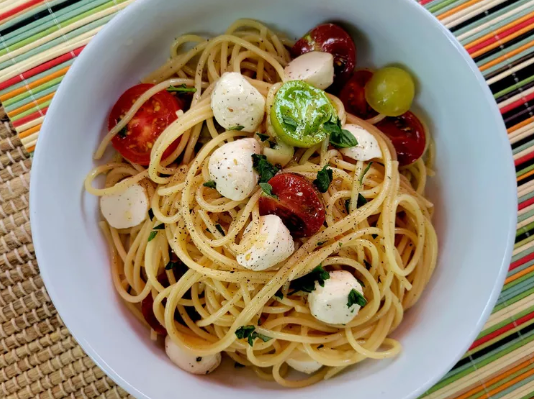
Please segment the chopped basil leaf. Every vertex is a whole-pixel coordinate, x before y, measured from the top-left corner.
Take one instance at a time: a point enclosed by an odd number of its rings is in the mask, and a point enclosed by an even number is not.
[[[269,135],[260,133],[256,133],[256,136],[257,134],[262,142],[263,142],[269,139],[270,137]]]
[[[348,199],[345,202],[345,208],[347,213],[349,214],[350,212],[350,201],[352,200]]]
[[[266,342],[272,339],[272,338],[256,332],[255,330],[255,326],[251,325],[247,325],[249,326],[243,326],[238,329],[235,333],[238,339],[247,339],[248,342],[250,346],[253,346],[254,340],[257,338],[261,339],[262,341]]]
[[[215,226],[216,228],[222,236],[225,236],[225,233],[221,225],[220,224],[216,224]]]
[[[280,300],[283,299],[283,293],[281,291],[277,291],[274,295],[276,297],[280,299]]]
[[[355,304],[360,305],[358,306],[364,307],[367,303],[367,301],[363,295],[353,288],[348,295],[348,300],[347,307],[350,307],[349,308]]]
[[[177,262],[169,261],[165,267],[165,270],[171,270],[175,267],[179,265],[179,262]]]
[[[360,208],[360,207],[365,205],[368,202],[366,198],[360,193],[358,195],[357,203],[357,207]]]
[[[308,274],[295,280],[291,283],[291,287],[292,291],[287,294],[291,295],[299,291],[307,292],[309,293],[315,291],[315,282],[317,281],[320,285],[320,286],[324,287],[324,281],[329,279],[330,277],[329,273],[320,265],[315,268]]]
[[[368,261],[364,260],[363,263],[364,261],[364,265],[365,265],[367,270],[371,269],[372,266]]]
[[[230,131],[240,131],[244,129],[244,126],[240,125],[236,125],[236,126],[231,127],[226,130]]]
[[[373,162],[370,162],[364,170],[359,180],[360,184],[360,186],[363,185],[363,181],[366,174],[372,166]]]
[[[339,247],[342,247],[343,244],[340,242],[338,243]]]
[[[358,141],[350,131],[341,128],[341,122],[338,118],[336,122],[326,122],[323,126],[324,130],[331,136],[329,140],[331,144],[339,148],[346,148],[353,147],[358,145]]]
[[[184,84],[181,85],[177,87],[171,85],[171,86],[166,89],[168,92],[187,93],[194,93],[198,90],[196,88],[192,87],[190,88],[188,87]]]
[[[324,193],[328,191],[328,188],[333,179],[333,174],[332,170],[327,166],[329,165],[325,165],[317,174],[317,178],[313,181],[313,183],[321,193]]]
[[[253,163],[253,167],[258,173],[260,177],[259,179],[259,183],[267,183],[271,178],[275,176],[279,169],[268,162],[266,156],[257,154],[252,154]]]
[[[287,116],[282,116],[283,123],[287,125],[291,126],[295,128],[298,127],[299,123],[295,119],[291,117],[286,115]]]
[[[153,220],[154,216],[153,210],[151,208],[148,210],[148,214],[151,221]]]
[[[272,186],[268,183],[259,183],[260,186],[264,194],[268,196],[273,198],[278,199],[278,198],[279,197],[272,193]]]
[[[159,231],[151,231],[151,233],[150,233],[148,238],[148,242],[152,241],[156,236],[158,232]]]
[[[161,230],[165,229],[165,227],[164,223],[162,223],[158,225],[153,228],[153,230]]]
[[[365,287],[365,285],[363,281],[357,278],[356,279],[360,284],[362,287]]]
[[[212,180],[208,181],[204,183],[203,184],[204,187],[206,187],[214,189],[216,188],[216,182]]]
[[[319,242],[315,245],[320,246],[321,246],[325,244],[327,241],[322,241],[320,242]]]

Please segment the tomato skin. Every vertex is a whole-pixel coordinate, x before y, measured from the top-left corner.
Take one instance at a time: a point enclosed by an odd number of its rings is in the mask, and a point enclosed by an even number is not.
[[[303,37],[296,42],[291,51],[293,57],[297,57],[305,53],[313,51],[319,51],[331,53],[334,57],[334,67],[335,75],[333,89],[339,89],[351,76],[354,71],[356,64],[356,47],[350,35],[343,29],[337,25],[330,23],[319,25],[310,31]]]
[[[112,140],[113,147],[125,158],[131,162],[146,166],[150,163],[150,157],[152,146],[167,126],[177,119],[176,112],[183,108],[183,102],[165,90],[157,93],[147,100],[125,127],[126,131],[117,133]],[[117,101],[113,107],[108,119],[108,129],[111,130],[129,110],[133,104],[140,96],[154,85],[150,84],[139,84],[125,91]],[[178,139],[167,148],[163,155],[163,159],[169,156],[177,147],[180,140]]]
[[[387,117],[376,125],[391,141],[397,153],[400,166],[410,165],[416,161],[423,155],[426,145],[426,137],[424,127],[416,115],[409,111],[397,117]]]
[[[355,72],[351,79],[344,85],[339,94],[339,98],[344,104],[346,111],[364,120],[372,118],[378,114],[367,102],[365,95],[365,85],[370,80],[373,75],[373,71],[363,69]]]
[[[319,231],[325,220],[325,210],[323,202],[320,195],[313,186],[306,178],[294,173],[281,173],[270,179],[268,183],[272,186],[272,193],[278,197],[278,199],[271,197],[264,196],[260,197],[259,204],[260,216],[271,214],[279,216],[290,231],[294,238],[312,236]]]

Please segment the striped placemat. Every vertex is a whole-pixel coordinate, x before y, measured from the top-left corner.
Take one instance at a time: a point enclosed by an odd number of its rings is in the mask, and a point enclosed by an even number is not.
[[[0,0],[0,103],[0,199],[0,396],[11,399],[50,398],[125,397],[126,393],[115,385],[83,352],[63,325],[43,286],[34,256],[27,210],[30,158],[35,146],[43,119],[58,86],[77,56],[96,33],[120,10],[134,0]],[[442,399],[487,398],[534,399],[534,113],[531,105],[534,100],[534,0],[419,0],[420,4],[436,15],[456,36],[475,60],[490,86],[507,126],[517,171],[519,210],[516,245],[505,285],[490,319],[466,355],[442,380],[425,394],[425,398]]]

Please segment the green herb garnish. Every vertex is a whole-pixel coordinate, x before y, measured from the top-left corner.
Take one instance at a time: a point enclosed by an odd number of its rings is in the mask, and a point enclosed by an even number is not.
[[[333,171],[326,165],[317,173],[317,177],[313,182],[313,183],[321,193],[324,193],[328,191],[328,188],[333,179]]]
[[[357,207],[360,208],[360,207],[365,205],[368,202],[366,198],[360,193],[358,195],[357,203]]]
[[[206,187],[214,189],[216,188],[216,182],[212,180],[208,181],[204,183],[203,184],[204,187]]]
[[[336,122],[326,122],[323,126],[324,130],[330,135],[330,143],[338,148],[346,148],[353,147],[358,145],[358,141],[350,131],[341,128],[341,122],[338,118]]]
[[[254,340],[257,338],[261,339],[264,342],[266,342],[272,339],[272,338],[256,332],[255,330],[255,326],[251,325],[247,325],[249,326],[243,326],[238,329],[235,333],[238,339],[247,339],[250,346],[253,346]]]
[[[236,125],[236,126],[231,127],[226,130],[230,131],[240,131],[244,129],[244,126],[240,125]]]
[[[360,305],[358,306],[364,307],[367,303],[367,301],[363,295],[353,288],[348,295],[348,300],[347,307],[350,307],[349,308],[355,304]]]
[[[278,199],[278,198],[279,197],[272,193],[272,186],[268,183],[259,183],[260,186],[264,194],[268,196],[273,198]]]
[[[153,230],[161,230],[165,229],[165,227],[164,223],[162,223],[158,225],[153,228]]]
[[[359,180],[360,184],[360,186],[363,185],[363,181],[366,174],[372,166],[373,162],[370,162],[364,170]]]
[[[225,236],[225,233],[221,225],[220,224],[216,224],[215,226],[219,233],[223,236]]]
[[[165,270],[172,270],[173,268],[178,266],[179,264],[179,262],[173,262],[172,260],[170,261],[169,261],[165,267]]]
[[[299,291],[307,292],[309,293],[315,291],[315,282],[317,281],[321,287],[324,287],[324,282],[330,278],[329,273],[320,265],[315,268],[308,274],[295,280],[291,283],[291,287],[292,291],[287,295],[291,295]]]
[[[348,200],[345,200],[345,208],[348,215],[350,212],[350,204],[351,200],[350,199],[346,199]]]
[[[151,221],[153,220],[154,216],[154,214],[152,209],[151,207],[148,211],[148,214]]]
[[[259,183],[266,183],[273,177],[274,177],[279,170],[280,169],[268,162],[266,156],[257,154],[252,154],[253,163],[253,167],[258,173],[260,177],[259,179]]]
[[[286,115],[285,115],[281,117],[284,124],[297,128],[299,124],[298,121],[291,117]]]
[[[280,299],[280,300],[283,299],[283,294],[280,290],[278,291],[273,295],[276,297]]]
[[[158,232],[159,231],[151,231],[148,238],[148,242],[152,241],[156,236]]]
[[[171,85],[171,86],[166,89],[168,92],[187,93],[194,93],[198,90],[196,88],[192,87],[187,87],[186,84],[183,84],[177,87]]]
[[[270,137],[269,135],[260,133],[256,133],[256,136],[257,134],[262,142],[263,142],[269,139]]]

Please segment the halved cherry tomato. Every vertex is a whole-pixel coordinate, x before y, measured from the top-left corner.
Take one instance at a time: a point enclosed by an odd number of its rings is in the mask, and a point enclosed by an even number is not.
[[[334,66],[335,76],[333,88],[338,89],[349,79],[354,71],[356,63],[356,48],[354,42],[348,33],[343,29],[337,25],[329,23],[317,26],[296,42],[291,51],[293,58],[305,53],[313,51],[319,51],[331,53],[334,57]]]
[[[401,166],[408,165],[416,161],[423,155],[426,144],[426,137],[424,127],[418,118],[411,112],[409,111],[398,117],[387,117],[376,125],[384,134],[388,136],[396,150],[399,162]]]
[[[260,197],[259,203],[260,215],[264,215],[273,214],[279,216],[290,231],[294,237],[310,237],[319,231],[325,220],[325,211],[323,203],[320,196],[312,184],[305,178],[297,174],[291,173],[283,173],[277,175],[270,179],[268,183],[272,186],[272,193],[278,197],[278,199],[271,197],[264,196]]]
[[[134,163],[142,165],[149,165],[151,150],[155,142],[160,135],[177,117],[176,112],[183,108],[183,102],[164,90],[154,95],[141,107],[123,130],[113,137],[112,142],[115,149],[125,158]],[[114,106],[109,116],[107,129],[111,130],[129,110],[133,104],[140,96],[154,85],[150,84],[140,84],[132,87],[123,93]],[[179,138],[164,151],[163,158],[169,156],[177,147],[179,143]]]
[[[370,107],[365,97],[365,85],[370,80],[373,75],[373,71],[363,69],[355,72],[351,79],[346,83],[339,93],[339,97],[345,107],[346,111],[362,119],[370,119],[377,115],[376,111]]]

